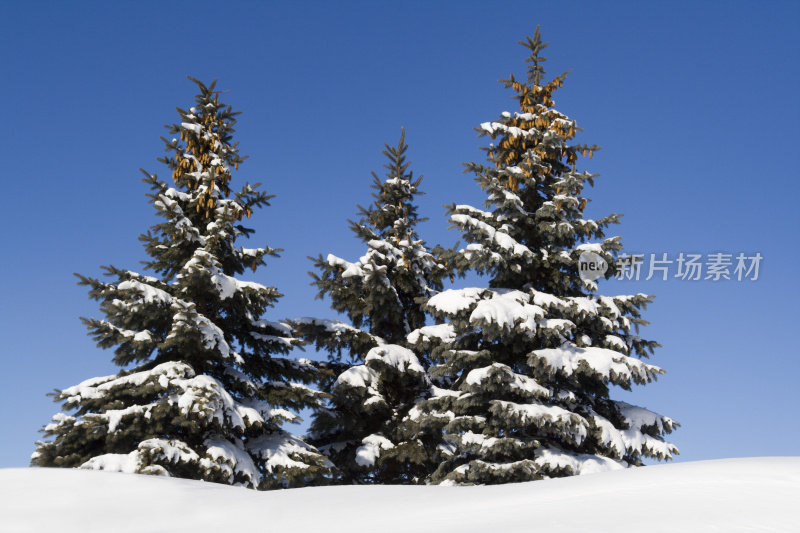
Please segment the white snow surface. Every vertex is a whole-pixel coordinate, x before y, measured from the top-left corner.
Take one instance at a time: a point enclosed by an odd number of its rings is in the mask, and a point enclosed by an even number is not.
[[[619,380],[630,381],[635,376],[643,380],[649,381],[654,374],[664,373],[659,367],[647,364],[637,359],[609,349],[596,347],[588,347],[582,348],[570,343],[565,343],[562,347],[537,350],[532,351],[535,355],[545,362],[547,366],[568,376],[585,371],[583,366],[607,380],[615,377]]]
[[[460,311],[467,309],[480,299],[484,289],[478,288],[466,288],[462,289],[448,289],[430,298],[427,303],[428,307],[444,313],[454,315]]]
[[[485,367],[471,370],[467,375],[465,380],[465,384],[470,385],[479,385],[489,377],[492,373],[501,373],[506,375],[509,379],[508,387],[511,389],[518,389],[542,397],[546,397],[550,396],[550,391],[536,382],[536,380],[527,376],[515,373],[511,368],[506,365],[499,363],[495,363]]]
[[[428,342],[432,339],[439,339],[441,342],[446,343],[452,342],[456,337],[455,329],[452,324],[446,323],[448,324],[442,324],[425,326],[411,332],[407,337],[407,341],[411,344],[415,344],[421,341]]]
[[[373,465],[380,455],[380,449],[390,449],[394,447],[393,443],[379,434],[373,434],[366,437],[362,440],[362,445],[356,451],[355,461],[358,465],[366,467]]]
[[[544,310],[537,306],[528,304],[529,296],[521,291],[514,290],[505,292],[497,291],[492,291],[492,298],[487,300],[481,300],[469,316],[470,323],[480,326],[483,323],[492,323],[502,329],[512,329],[516,326],[529,331],[536,331],[536,320],[544,317]]]
[[[265,492],[181,479],[85,470],[36,468],[0,469],[0,529],[6,533],[57,531],[61,533],[162,533],[237,531],[260,532],[285,531],[364,532],[379,529],[381,533],[434,532],[594,532],[796,532],[796,502],[800,500],[800,457],[769,457],[677,463],[517,484],[465,487],[425,486],[350,486],[296,489]]]
[[[351,387],[371,387],[376,377],[376,373],[371,369],[365,365],[358,365],[350,368],[338,376],[335,382],[334,387],[342,385],[347,385]]]
[[[372,348],[365,357],[365,363],[368,364],[372,361],[377,360],[397,369],[399,372],[409,372],[419,374],[423,374],[425,371],[415,354],[410,350],[398,345],[388,344]]]

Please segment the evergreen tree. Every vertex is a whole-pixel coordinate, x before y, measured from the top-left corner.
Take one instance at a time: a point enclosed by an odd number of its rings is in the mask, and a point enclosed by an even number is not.
[[[582,252],[595,252],[611,266],[605,276],[615,274],[614,260],[622,248],[618,237],[605,237],[605,228],[618,221],[618,214],[595,220],[582,217],[588,200],[582,193],[596,176],[576,169],[579,154],[591,156],[599,147],[573,143],[578,124],[554,108],[553,95],[567,75],[544,82],[542,43],[538,30],[522,44],[530,50],[527,81],[503,80],[519,102],[519,111],[502,113],[497,120],[481,124],[478,131],[494,140],[487,148],[488,164],[466,164],[485,194],[487,211],[463,204],[448,207],[450,219],[470,244],[449,253],[448,260],[461,275],[470,270],[488,276],[488,286],[445,291],[428,299],[427,308],[438,320],[446,321],[444,333],[433,337],[417,336],[417,346],[436,352],[438,364],[429,371],[449,386],[416,405],[404,422],[405,439],[433,426],[444,434],[440,465],[431,480],[448,483],[499,483],[578,474],[642,464],[643,456],[670,459],[678,450],[662,438],[677,425],[672,419],[609,397],[612,384],[625,389],[652,381],[664,370],[641,361],[659,345],[639,337],[640,311],[652,298],[643,294],[609,297],[597,294],[597,282],[580,277],[577,262]]]
[[[429,356],[424,350],[415,353],[407,348],[409,333],[424,326],[426,318],[422,303],[432,292],[440,290],[444,268],[418,236],[415,227],[420,221],[414,199],[419,193],[420,177],[415,179],[405,158],[407,147],[403,133],[396,147],[387,145],[383,153],[388,159],[386,180],[373,173],[374,202],[367,208],[359,207],[360,221],[350,223],[352,231],[368,247],[365,255],[353,263],[332,255],[313,259],[319,274],[312,273],[319,297],[329,296],[334,310],[346,314],[352,324],[314,319],[297,320],[295,325],[305,338],[329,352],[333,381],[325,387],[332,395],[329,407],[317,411],[311,427],[312,440],[333,460],[344,483],[404,483],[419,480],[429,467],[421,464],[423,440],[403,441],[397,439],[397,424],[418,400],[429,395],[432,385],[427,375]]]
[[[115,375],[93,378],[53,394],[71,414],[58,412],[42,431],[49,440],[38,442],[31,464],[41,466],[76,467],[175,476],[258,488],[285,487],[325,481],[331,463],[314,448],[284,430],[281,424],[297,418],[293,411],[317,405],[321,394],[303,384],[315,381],[317,372],[311,362],[284,357],[298,343],[287,324],[263,320],[262,315],[281,296],[276,288],[237,279],[248,267],[254,271],[281,250],[270,248],[242,248],[239,243],[254,232],[240,223],[243,217],[249,218],[254,208],[268,205],[269,196],[248,183],[229,199],[231,173],[244,160],[231,140],[238,113],[219,101],[219,92],[195,80],[200,89],[195,106],[187,111],[179,109],[180,123],[168,127],[171,134],[180,137],[165,141],[168,155],[160,160],[171,169],[175,187],[170,187],[155,175],[143,171],[152,190],[151,203],[164,220],[140,237],[150,258],[145,264],[157,277],[105,266],[114,283],[78,275],[92,298],[98,300],[105,319],[82,319],[100,348],[114,348],[114,362],[125,369]]]

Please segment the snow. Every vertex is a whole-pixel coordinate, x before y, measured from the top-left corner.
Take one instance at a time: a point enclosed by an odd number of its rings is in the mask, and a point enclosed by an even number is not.
[[[480,128],[490,134],[493,134],[499,131],[508,133],[514,137],[521,136],[527,136],[532,135],[537,129],[524,130],[518,127],[510,126],[497,122],[485,122],[480,124]]]
[[[261,284],[254,282],[243,281],[223,273],[219,263],[215,257],[210,253],[202,249],[198,248],[194,253],[191,259],[187,261],[178,277],[179,279],[186,276],[187,274],[202,271],[207,271],[219,294],[220,298],[224,300],[232,297],[238,292],[248,289],[258,292],[266,292],[268,289]]]
[[[390,449],[395,446],[386,438],[379,434],[373,434],[366,437],[362,440],[362,445],[356,451],[355,461],[358,465],[366,467],[374,465],[382,449]]]
[[[596,374],[605,380],[620,381],[628,383],[632,380],[638,383],[648,382],[653,379],[655,375],[664,372],[659,367],[647,364],[637,359],[609,349],[596,347],[590,347],[582,348],[570,343],[566,343],[559,348],[551,348],[532,351],[535,357],[549,369],[563,373],[566,377],[581,373]]]
[[[288,337],[292,336],[292,328],[288,323],[284,322],[278,322],[266,320],[260,319],[262,320],[253,320],[252,323],[253,326],[261,328],[272,328],[277,330],[284,335]]]
[[[326,259],[327,263],[332,266],[337,266],[343,268],[341,276],[344,280],[353,277],[364,277],[365,273],[358,263],[352,263],[331,254],[329,254]]]
[[[453,315],[470,307],[474,303],[479,300],[484,289],[478,288],[467,288],[463,289],[448,289],[430,298],[427,303],[427,306],[440,312]]]
[[[565,319],[552,318],[548,318],[537,321],[537,325],[539,329],[550,330],[557,330],[555,331],[567,330],[575,327],[575,324],[569,320]]]
[[[295,339],[291,337],[281,337],[273,335],[266,335],[258,333],[251,333],[251,336],[255,339],[260,340],[265,342],[269,342],[276,343],[288,348],[291,348]]]
[[[591,298],[583,297],[575,297],[568,300],[577,308],[578,315],[593,316],[599,313],[599,306],[597,301]]]
[[[575,250],[581,252],[585,251],[594,253],[598,254],[602,254],[603,252],[602,244],[598,243],[585,243],[575,247]]]
[[[505,232],[497,229],[490,225],[467,214],[456,213],[450,216],[450,220],[454,223],[461,226],[466,229],[479,231],[502,249],[510,252],[515,256],[531,256],[532,254],[528,248],[515,240],[512,236]]]
[[[232,442],[220,437],[213,437],[206,440],[204,443],[207,448],[206,454],[210,457],[204,457],[199,463],[206,468],[212,471],[215,467],[219,468],[228,475],[228,481],[232,482],[236,473],[242,475],[256,486],[261,478],[259,471],[249,454],[245,451],[241,441],[235,440]]]
[[[619,470],[626,468],[623,464],[605,457],[601,457],[594,455],[576,455],[569,453],[564,453],[554,448],[547,448],[537,451],[537,458],[534,460],[538,465],[553,468],[569,468],[578,475],[596,474],[610,471]]]
[[[106,454],[94,457],[82,465],[81,468],[91,470],[108,470],[114,472],[118,472],[131,474],[136,472],[140,466],[138,449],[128,454]]]
[[[564,426],[559,431],[564,437],[578,445],[582,443],[586,436],[589,424],[583,417],[558,406],[533,403],[526,404],[504,401],[494,401],[495,406],[501,411],[515,415],[520,424],[537,426],[535,427],[546,430],[551,426]]]
[[[553,308],[560,309],[568,306],[569,304],[564,300],[548,293],[531,290],[532,300],[532,304],[545,308],[551,307]]]
[[[84,399],[92,399],[103,398],[113,388],[129,386],[138,387],[148,380],[154,378],[166,389],[168,382],[176,379],[194,376],[194,371],[188,364],[177,362],[167,362],[159,365],[150,370],[130,374],[120,377],[116,374],[102,377],[91,378],[73,386],[63,389],[61,395],[66,401],[68,405],[77,403]]]
[[[173,301],[172,309],[176,311],[173,317],[172,328],[167,338],[186,335],[183,330],[197,331],[203,339],[203,345],[206,349],[218,351],[222,357],[226,359],[230,358],[240,364],[244,364],[244,360],[241,355],[231,349],[224,337],[223,331],[209,319],[201,314],[197,313],[193,305],[181,300]]]
[[[473,325],[493,324],[502,329],[514,329],[515,327],[534,332],[536,331],[536,320],[544,317],[544,310],[537,306],[528,304],[529,296],[521,291],[514,290],[505,292],[497,291],[492,291],[492,298],[487,300],[481,300],[470,315],[469,320]]]
[[[459,251],[459,253],[462,253],[467,260],[470,260],[477,255],[482,255],[492,262],[498,264],[503,261],[503,257],[499,254],[488,249],[481,244],[473,243],[466,246],[466,248]]]
[[[276,419],[293,421],[298,417],[287,410],[272,407],[266,402],[259,400],[235,400],[218,380],[206,375],[196,375],[191,366],[180,362],[166,362],[146,371],[137,372],[120,377],[115,375],[91,379],[63,390],[60,396],[65,400],[67,409],[78,405],[82,399],[96,399],[105,398],[129,386],[140,386],[149,381],[161,397],[155,402],[143,405],[134,405],[118,410],[110,410],[100,413],[86,413],[83,418],[103,421],[108,424],[108,432],[115,432],[125,423],[143,417],[148,418],[152,409],[159,405],[176,406],[184,416],[190,415],[211,421],[226,422],[235,427],[244,430],[254,424],[259,424]],[[53,417],[53,426],[75,422],[74,417],[59,413]]]
[[[606,296],[600,296],[600,300],[603,305],[607,307],[612,316],[615,318],[620,317],[621,313],[615,302],[615,298]]]
[[[452,324],[446,323],[448,324],[442,324],[425,326],[411,332],[407,337],[407,342],[413,345],[421,341],[424,342],[429,342],[433,339],[437,339],[441,342],[445,343],[449,343],[455,340],[456,336],[455,330]]]
[[[643,427],[655,427],[660,432],[664,432],[664,426],[671,431],[674,421],[669,418],[641,407],[619,401],[615,403],[628,425],[632,428],[639,429]]]
[[[515,373],[511,368],[506,365],[499,363],[495,363],[485,367],[471,370],[467,375],[465,379],[465,384],[470,385],[479,386],[485,381],[493,376],[498,374],[505,375],[507,379],[507,386],[511,389],[517,389],[539,397],[546,397],[550,396],[550,391],[546,388],[542,386],[534,379],[527,376]]]
[[[150,418],[150,412],[158,403],[152,403],[145,405],[133,405],[124,409],[114,410],[108,410],[101,414],[88,414],[84,416],[87,418],[99,418],[107,420],[109,433],[113,433],[117,431],[118,427],[124,416],[131,415],[141,415],[145,418]]]
[[[626,422],[630,425],[630,429],[618,429],[608,420],[594,412],[588,419],[600,430],[599,441],[610,450],[620,456],[627,452],[638,456],[644,451],[653,456],[659,457],[672,458],[678,451],[674,445],[640,431],[641,426],[636,426],[627,418]],[[673,428],[673,421],[666,417],[662,417],[656,413],[621,402],[617,402],[624,414],[626,408],[630,408],[648,413],[649,426],[655,426],[659,428],[666,426],[670,432]]]
[[[187,193],[177,190],[173,188],[169,188],[162,193],[169,198],[176,199],[181,201],[188,202],[191,200],[191,195]]]
[[[271,472],[279,468],[307,468],[307,464],[297,460],[312,457],[318,457],[318,452],[300,439],[283,431],[277,431],[271,434],[261,436],[249,441],[247,445],[250,452],[266,460],[267,471]]]
[[[420,374],[424,374],[425,371],[414,353],[409,349],[396,345],[388,344],[372,348],[365,357],[365,362],[368,366],[371,361],[377,360],[397,369],[399,372],[408,372]]]
[[[199,455],[186,444],[177,440],[168,440],[157,438],[153,438],[141,442],[138,446],[138,450],[147,450],[155,456],[162,457],[171,463],[187,463],[199,460]]]
[[[140,282],[135,280],[128,280],[120,283],[116,286],[120,290],[133,290],[139,292],[142,296],[141,302],[146,303],[151,303],[155,302],[162,303],[169,303],[172,301],[172,297],[166,292],[162,290]]]
[[[44,429],[46,431],[54,431],[60,426],[64,424],[74,423],[76,421],[75,417],[59,412],[52,416],[53,423],[47,424]]]
[[[619,337],[615,335],[605,335],[605,343],[613,349],[617,350],[624,353],[628,351],[628,347],[624,341]]]
[[[144,474],[170,476],[168,472],[162,465],[150,465],[141,469],[143,452],[160,459],[165,460],[170,463],[191,462],[199,459],[199,455],[186,444],[180,441],[154,438],[140,442],[137,449],[127,454],[106,454],[94,457],[80,466],[81,469],[94,470],[103,470],[130,474],[139,472]]]
[[[136,332],[133,337],[133,340],[139,342],[152,341],[152,336],[150,332],[148,331],[139,331],[141,332]]]
[[[357,388],[366,388],[371,387],[376,377],[375,372],[365,365],[357,365],[345,371],[339,375],[335,382],[334,387],[342,385],[346,385]]]
[[[467,204],[459,204],[455,206],[455,210],[459,212],[466,212],[477,215],[482,218],[492,220],[496,217],[490,212],[479,209]]]
[[[671,458],[677,450],[674,445],[652,436],[634,429],[620,431],[622,438],[628,449],[638,451],[643,450],[647,450],[651,455],[659,457],[667,457]]]
[[[492,447],[499,439],[492,437],[487,437],[482,434],[477,434],[471,431],[467,431],[460,436],[461,442],[466,445],[472,444],[479,445],[482,447],[487,449]]]
[[[796,531],[796,503],[800,498],[800,458],[778,457],[721,460],[670,464],[528,483],[473,487],[413,486],[358,486],[328,487],[262,492],[190,480],[81,470],[32,468],[0,470],[0,507],[4,533],[55,531],[62,533],[124,533],[155,532],[196,533],[239,530],[254,533],[272,531],[321,531],[335,533],[372,530],[379,524],[382,533],[406,533],[410,531],[435,531],[439,533],[474,533],[490,531],[584,533],[693,532]],[[548,462],[560,461],[556,450],[549,450]]]
[[[344,322],[332,320],[314,318],[310,317],[302,317],[293,321],[300,325],[304,325],[319,326],[324,328],[326,332],[337,334],[340,334],[346,332],[357,332],[361,331]]]
[[[588,418],[600,430],[599,441],[610,450],[612,450],[620,457],[625,454],[627,448],[622,433],[607,419],[595,413]]]
[[[256,423],[263,423],[274,415],[272,408],[264,402],[251,400],[246,404],[235,400],[218,380],[206,375],[199,375],[190,379],[182,380],[172,380],[171,385],[176,388],[180,389],[180,393],[170,396],[169,401],[176,404],[184,415],[195,412],[200,416],[208,420],[216,420],[222,424],[226,423],[243,430]],[[281,410],[277,410],[277,416],[284,417],[285,413]]]
[[[181,128],[190,131],[194,132],[197,136],[201,133],[202,129],[201,125],[183,122],[181,124]]]

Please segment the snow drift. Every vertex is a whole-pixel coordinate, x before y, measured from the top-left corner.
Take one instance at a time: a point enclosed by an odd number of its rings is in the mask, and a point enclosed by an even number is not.
[[[671,464],[582,476],[508,485],[463,487],[355,486],[311,488],[264,492],[187,480],[81,470],[31,468],[0,470],[0,528],[4,532],[105,532],[126,533],[247,531],[348,532],[533,532],[722,531],[797,531],[797,504],[800,500],[800,457],[731,459]]]

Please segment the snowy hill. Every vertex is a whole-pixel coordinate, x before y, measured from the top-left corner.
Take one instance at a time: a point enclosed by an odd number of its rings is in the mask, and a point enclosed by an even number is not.
[[[451,487],[346,486],[263,492],[193,481],[93,471],[54,469],[0,469],[0,529],[4,532],[134,532],[138,533],[177,532],[257,531],[338,532],[508,532],[555,531],[559,532],[696,531],[799,531],[797,504],[800,500],[800,457],[734,459],[672,464],[568,478],[499,486]]]

